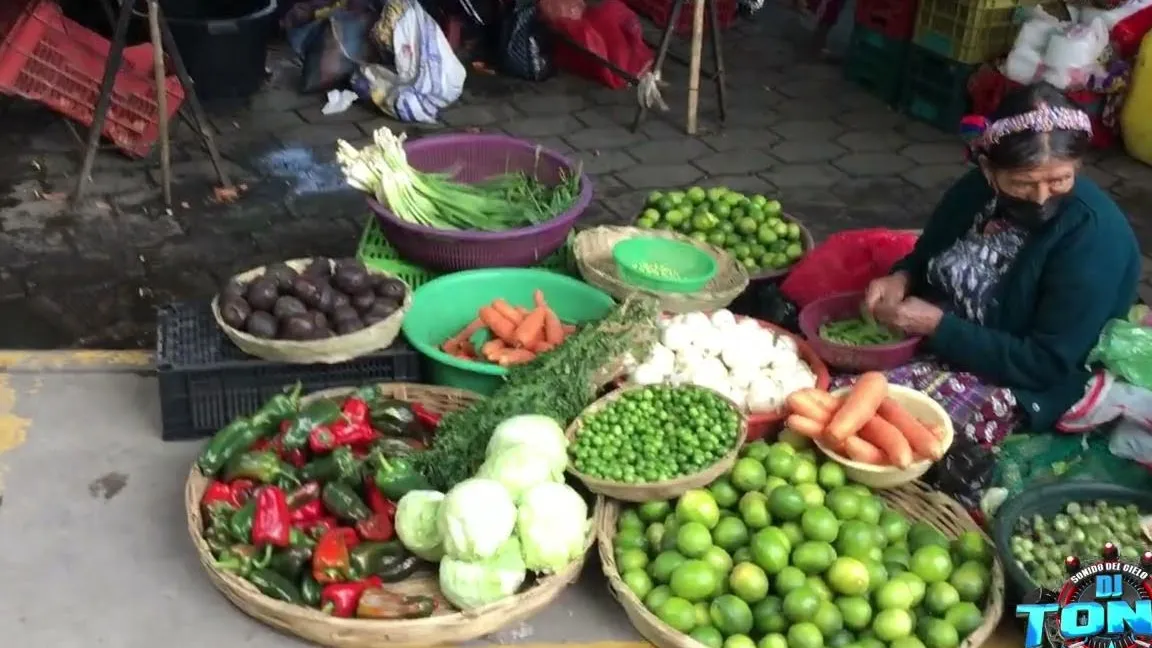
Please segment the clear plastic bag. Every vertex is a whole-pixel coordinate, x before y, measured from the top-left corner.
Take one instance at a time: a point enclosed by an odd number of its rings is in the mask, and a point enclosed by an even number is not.
[[[1124,320],[1115,319],[1109,322],[1101,334],[1096,346],[1088,356],[1087,365],[1101,364],[1111,373],[1127,382],[1145,389],[1152,389],[1152,328],[1147,327]]]

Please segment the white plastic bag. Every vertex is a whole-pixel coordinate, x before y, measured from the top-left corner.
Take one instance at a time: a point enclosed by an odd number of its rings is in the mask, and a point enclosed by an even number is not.
[[[441,110],[455,102],[461,96],[467,73],[463,65],[456,57],[447,39],[434,19],[415,0],[393,0],[402,6],[400,17],[396,20],[391,36],[391,49],[395,54],[395,73],[380,64],[364,65],[360,71],[371,90],[374,103],[398,119],[409,122],[435,123]]]
[[[1032,7],[1029,12],[1028,17],[1022,25],[1014,43],[1013,50],[1024,49],[1035,51],[1039,54],[1044,52],[1053,33],[1063,26],[1062,22],[1039,7]]]
[[[1089,24],[1071,25],[1052,35],[1044,54],[1043,63],[1045,67],[1044,80],[1061,89],[1081,89],[1099,68],[1099,60],[1109,42],[1109,31],[1103,20],[1098,19]]]
[[[1041,53],[1034,49],[1017,47],[1012,50],[1005,61],[1003,68],[1003,74],[1012,81],[1024,85],[1030,84],[1041,78],[1043,74],[1042,57]]]

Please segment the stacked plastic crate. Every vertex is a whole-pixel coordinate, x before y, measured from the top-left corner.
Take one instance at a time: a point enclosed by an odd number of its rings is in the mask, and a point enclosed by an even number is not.
[[[916,119],[948,132],[957,132],[961,120],[968,108],[967,81],[980,64],[995,61],[1009,52],[1019,28],[1017,17],[1022,7],[1041,5],[1048,7],[1062,3],[1045,0],[922,0],[916,16],[912,44],[908,51],[903,85],[899,102],[901,111]]]
[[[856,0],[855,23],[845,60],[844,69],[845,76],[875,96],[893,106],[897,105],[903,84],[904,69],[920,0]]]

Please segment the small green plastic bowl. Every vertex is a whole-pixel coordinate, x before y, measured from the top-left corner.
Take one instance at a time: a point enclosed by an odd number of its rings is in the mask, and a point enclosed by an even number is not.
[[[703,288],[717,273],[718,264],[712,256],[689,243],[654,237],[637,237],[621,241],[613,247],[612,254],[622,279],[628,283],[641,288],[657,291],[681,293],[696,292]],[[653,266],[667,270],[667,275],[654,271]]]

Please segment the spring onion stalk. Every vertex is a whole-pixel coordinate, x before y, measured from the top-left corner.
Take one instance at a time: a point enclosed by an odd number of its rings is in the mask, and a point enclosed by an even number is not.
[[[377,201],[387,205],[397,217],[412,223],[439,229],[458,230],[500,231],[545,222],[571,206],[579,190],[579,173],[563,177],[557,187],[546,187],[523,173],[507,174],[475,184],[455,182],[449,174],[420,172],[409,165],[403,146],[406,136],[393,134],[388,128],[382,128],[373,135],[373,144],[359,150],[344,140],[337,141],[337,157],[349,185],[372,195]]]

